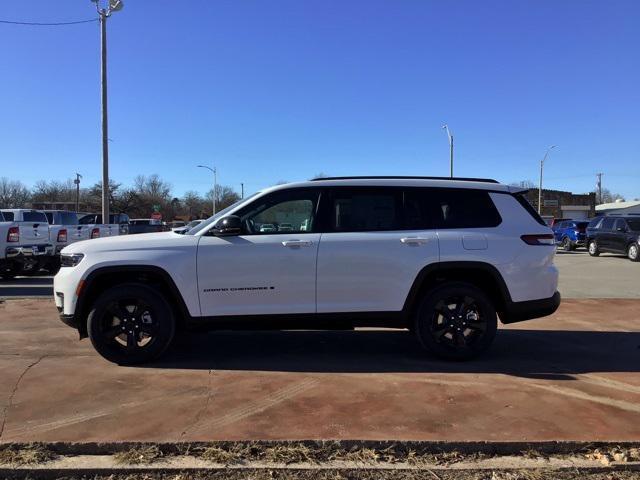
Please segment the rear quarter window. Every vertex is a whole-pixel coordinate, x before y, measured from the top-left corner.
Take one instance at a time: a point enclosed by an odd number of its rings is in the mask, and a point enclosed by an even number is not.
[[[452,189],[434,189],[435,218],[438,228],[445,229],[468,228],[489,228],[497,226],[503,221],[488,192],[480,190]]]

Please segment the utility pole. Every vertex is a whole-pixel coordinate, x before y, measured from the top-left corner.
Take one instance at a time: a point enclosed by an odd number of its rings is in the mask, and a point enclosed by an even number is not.
[[[109,202],[110,198],[109,191],[109,176],[108,169],[109,165],[108,148],[108,120],[107,97],[107,33],[106,26],[107,20],[113,12],[121,10],[123,6],[122,0],[108,0],[107,6],[103,8],[100,5],[100,0],[90,0],[95,4],[99,17],[101,33],[101,102],[102,124],[102,219],[103,223],[109,223]]]
[[[539,184],[538,207],[538,214],[541,214],[542,210],[542,190],[543,174],[543,170],[544,164],[548,157],[549,153],[552,149],[556,147],[556,145],[551,145],[547,150],[543,158],[540,163],[540,173]]]
[[[602,204],[602,179],[603,173],[598,173],[596,174],[597,178],[597,202],[598,204]]]
[[[202,168],[204,168],[210,170],[213,174],[213,180],[214,178],[212,197],[213,197],[212,204],[212,215],[216,215],[216,207],[217,185],[217,169],[215,166],[212,168],[208,166],[204,165],[197,165],[197,167]]]
[[[446,124],[441,128],[445,129],[448,136],[450,149],[450,177],[453,178],[453,174],[454,152],[454,138],[452,134],[451,134],[447,124]]]
[[[244,183],[241,183],[241,199],[245,198],[244,197]]]
[[[82,175],[76,172],[76,180],[75,178],[74,183],[76,186],[76,197],[75,208],[77,214],[79,212],[79,208],[80,188],[80,180],[82,177]]]

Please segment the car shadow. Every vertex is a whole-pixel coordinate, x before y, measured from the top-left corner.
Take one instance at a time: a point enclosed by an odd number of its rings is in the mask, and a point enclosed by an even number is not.
[[[350,373],[495,373],[535,378],[571,379],[573,374],[596,372],[640,372],[640,332],[565,331],[525,330],[500,330],[492,348],[479,358],[466,362],[453,362],[440,360],[424,352],[413,335],[406,331],[380,330],[358,330],[354,331],[272,331],[185,333],[177,337],[171,349],[159,361],[145,366],[153,368],[297,372]]]

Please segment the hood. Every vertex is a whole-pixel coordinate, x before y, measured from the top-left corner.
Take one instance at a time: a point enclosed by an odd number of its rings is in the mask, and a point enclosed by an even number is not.
[[[161,249],[194,245],[198,243],[199,237],[177,234],[171,231],[164,232],[124,235],[87,240],[74,243],[64,248],[61,253],[81,253],[85,254],[95,252],[112,252],[138,250]]]

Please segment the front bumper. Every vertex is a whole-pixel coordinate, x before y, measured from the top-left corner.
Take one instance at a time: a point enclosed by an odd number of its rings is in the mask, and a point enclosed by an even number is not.
[[[553,314],[558,308],[561,302],[561,295],[557,290],[552,297],[543,299],[539,299],[520,302],[509,302],[505,307],[504,311],[500,313],[500,318],[503,324],[508,324],[546,316]]]
[[[6,248],[5,253],[7,258],[32,257],[52,256],[54,252],[54,248],[52,244],[41,244],[39,245],[31,245],[11,246]]]

